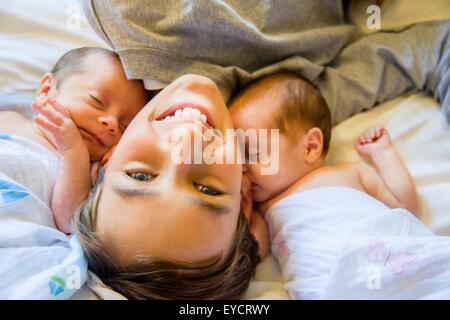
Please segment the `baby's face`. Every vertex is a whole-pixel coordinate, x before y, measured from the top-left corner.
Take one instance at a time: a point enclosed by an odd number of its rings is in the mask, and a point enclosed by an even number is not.
[[[136,80],[127,80],[120,61],[116,58],[103,54],[92,54],[83,61],[83,70],[67,77],[61,81],[57,89],[55,81],[53,80],[54,89],[50,95],[69,111],[89,151],[91,161],[99,160],[113,145],[117,144],[125,129],[134,117],[149,100],[149,94],[144,88],[141,82]]]
[[[305,169],[304,148],[301,142],[303,137],[299,136],[299,143],[293,143],[286,134],[280,133],[279,136],[278,148],[279,152],[278,159],[278,170],[275,174],[269,175],[262,174],[262,170],[260,155],[256,152],[259,150],[248,150],[248,146],[246,142],[246,156],[245,163],[246,174],[252,184],[252,193],[254,202],[263,202],[268,200],[279,194],[304,175]],[[277,110],[273,105],[266,103],[253,104],[247,101],[245,106],[237,106],[242,102],[236,101],[230,108],[233,123],[236,129],[241,129],[245,130],[252,129],[268,129],[266,130],[274,129],[273,113]],[[257,164],[248,164],[249,158],[249,154],[257,155]],[[267,150],[276,150],[271,144],[271,139],[267,138],[268,143]],[[274,155],[270,155],[272,160],[278,158]]]

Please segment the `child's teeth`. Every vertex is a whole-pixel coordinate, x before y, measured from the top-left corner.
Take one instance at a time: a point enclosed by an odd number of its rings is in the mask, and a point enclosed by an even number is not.
[[[192,111],[192,115],[195,116],[193,117],[199,119],[201,115],[201,112],[199,110],[195,109],[193,109]]]
[[[207,119],[206,115],[202,114],[200,110],[188,107],[185,108],[176,110],[174,114],[171,117],[170,115],[165,117],[164,120],[169,120],[178,119],[184,117],[191,117],[197,120],[201,121],[205,124],[207,124]]]
[[[191,108],[184,108],[182,112],[183,112],[183,116],[188,116],[191,112]]]

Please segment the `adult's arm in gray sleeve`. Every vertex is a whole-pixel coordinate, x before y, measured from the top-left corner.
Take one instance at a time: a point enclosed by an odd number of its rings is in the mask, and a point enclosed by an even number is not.
[[[194,73],[209,77],[216,82],[227,101],[233,92],[256,78],[279,71],[292,71],[315,83],[323,70],[323,66],[333,60],[346,44],[354,27],[345,23],[345,19],[341,1],[319,0],[245,0],[201,0],[191,1],[169,0],[80,0],[85,14],[92,27],[119,55],[128,78],[133,79],[151,79],[169,83],[184,73]]]
[[[410,26],[401,30],[377,33],[364,37],[344,48],[334,61],[326,67],[325,71],[321,74],[318,85],[330,108],[334,124],[338,123],[357,113],[371,108],[377,104],[405,93],[421,90],[429,92],[440,104],[450,124],[450,49],[449,32],[450,20],[421,23]]]

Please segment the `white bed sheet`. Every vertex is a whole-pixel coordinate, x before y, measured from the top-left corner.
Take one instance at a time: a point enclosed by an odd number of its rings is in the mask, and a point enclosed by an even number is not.
[[[32,98],[43,74],[49,71],[60,56],[71,49],[83,46],[95,46],[106,47],[105,43],[95,34],[84,17],[81,8],[76,0],[50,0],[46,1],[30,0],[16,0],[12,1],[0,1],[0,94],[5,94]]]
[[[376,123],[386,125],[391,134],[394,142],[411,172],[417,185],[420,199],[420,208],[424,220],[436,234],[450,235],[450,171],[450,128],[440,111],[437,103],[431,98],[421,94],[415,94],[390,101],[366,113],[360,114],[342,123],[334,129],[330,151],[327,161],[331,163],[354,160],[359,158],[353,148],[353,139],[364,129]],[[17,100],[23,97],[31,101],[42,74],[46,73],[63,53],[73,48],[83,46],[107,46],[91,29],[83,16],[76,0],[50,0],[45,2],[34,0],[15,0],[14,2],[0,1],[0,106],[8,96]],[[258,267],[255,278],[244,296],[245,299],[289,299],[278,264],[270,254]],[[86,286],[73,298],[77,299],[120,298],[120,296],[102,287],[93,276],[89,281],[96,294]],[[409,9],[414,11],[413,5],[423,6],[424,1],[408,2]],[[433,20],[432,14],[426,20]],[[442,1],[443,5],[449,2]]]

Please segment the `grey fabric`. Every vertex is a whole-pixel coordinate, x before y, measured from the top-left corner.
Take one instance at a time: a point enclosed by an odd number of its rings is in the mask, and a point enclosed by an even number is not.
[[[229,0],[225,1],[213,0],[182,1],[178,0],[113,0],[109,1],[95,0],[81,0],[87,19],[97,32],[114,49],[119,53],[129,78],[154,79],[169,83],[184,73],[192,73],[205,75],[217,82],[227,100],[237,86],[240,86],[257,77],[282,69],[286,69],[302,73],[309,80],[314,81],[323,70],[323,65],[329,63],[343,47],[354,27],[344,24],[343,10],[339,1],[329,0],[300,1],[296,0],[245,0]]]
[[[344,12],[341,1],[333,0],[245,0],[198,0],[194,1],[170,0],[153,0],[149,1],[133,0],[80,0],[88,20],[94,28],[119,54],[128,78],[149,79],[170,82],[182,74],[193,73],[209,77],[218,84],[226,101],[237,90],[253,79],[278,71],[292,71],[308,79],[320,88],[331,110],[335,124],[354,114],[392,97],[418,89],[432,92],[442,105],[450,121],[448,85],[449,81],[449,21],[417,24],[404,30],[378,33],[362,38],[343,49],[351,37],[354,27],[345,23]]]
[[[450,124],[450,60],[449,21],[437,21],[417,24],[400,30],[376,33],[362,38],[346,47],[326,69],[321,75],[318,84],[320,90],[330,107],[333,120],[337,123],[359,112],[369,109],[375,105],[403,94],[419,90],[430,92],[440,104]]]

